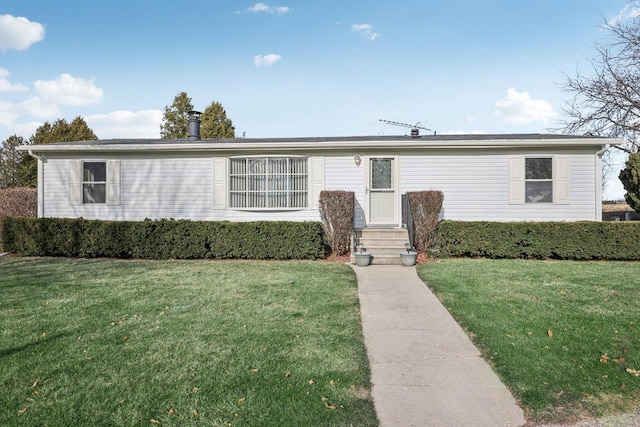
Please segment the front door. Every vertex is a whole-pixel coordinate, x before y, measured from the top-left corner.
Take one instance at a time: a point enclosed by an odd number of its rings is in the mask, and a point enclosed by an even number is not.
[[[394,225],[396,222],[395,183],[394,158],[369,158],[369,181],[368,185],[369,195],[369,223],[373,225]]]

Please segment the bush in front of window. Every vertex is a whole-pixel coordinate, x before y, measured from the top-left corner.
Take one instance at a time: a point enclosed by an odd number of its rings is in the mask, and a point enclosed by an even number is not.
[[[321,224],[317,222],[294,222],[274,221],[244,222],[215,222],[180,220],[136,221],[106,221],[53,218],[8,218],[4,219],[4,242],[6,250],[26,256],[43,256],[133,258],[158,259],[317,259],[325,256],[324,244]]]
[[[435,257],[475,257],[499,259],[513,259],[517,258],[532,259],[589,260],[640,260],[640,223],[627,222],[472,222],[444,221],[438,225],[437,235],[428,253]]]
[[[350,237],[354,227],[354,204],[355,197],[354,192],[348,191],[321,191],[319,198],[319,210],[325,237],[327,242],[331,249],[333,256],[339,256],[346,255],[350,249]]]

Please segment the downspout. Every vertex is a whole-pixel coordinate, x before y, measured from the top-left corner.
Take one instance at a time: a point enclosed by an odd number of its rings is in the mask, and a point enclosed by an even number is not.
[[[595,163],[595,169],[596,187],[599,197],[596,197],[596,216],[595,221],[602,221],[602,164],[601,155],[605,152],[610,148],[610,144],[605,144],[602,149],[596,152],[595,155],[596,162]]]
[[[45,157],[35,154],[31,148],[27,151],[29,155],[37,160],[37,217],[40,218],[44,216],[44,182],[43,165],[46,161]]]

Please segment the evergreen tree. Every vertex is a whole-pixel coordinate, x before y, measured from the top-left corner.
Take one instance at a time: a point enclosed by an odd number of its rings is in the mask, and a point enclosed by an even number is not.
[[[82,117],[78,116],[70,123],[63,119],[58,119],[52,124],[46,122],[38,128],[29,140],[29,144],[41,144],[61,142],[84,141],[97,140],[98,138]],[[37,184],[37,163],[35,159],[28,155],[23,157],[21,166],[20,179],[21,186],[35,187]]]
[[[626,162],[625,168],[620,172],[619,177],[626,191],[625,199],[632,209],[639,213],[640,213],[640,153],[631,153]]]
[[[12,135],[0,145],[0,188],[11,188],[21,186],[21,167],[25,154],[16,150],[16,147],[26,145],[26,142],[23,137],[17,135]]]
[[[227,118],[226,111],[220,103],[214,101],[207,107],[201,117],[201,138],[235,138],[235,129],[231,119]]]
[[[160,134],[162,139],[186,139],[189,135],[188,123],[189,111],[192,111],[194,108],[191,102],[191,99],[186,92],[181,92],[175,96],[173,103],[169,106],[165,106],[162,122],[160,126]]]

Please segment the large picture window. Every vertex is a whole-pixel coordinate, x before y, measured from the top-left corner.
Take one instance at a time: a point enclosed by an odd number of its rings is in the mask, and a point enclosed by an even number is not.
[[[553,203],[553,158],[525,158],[525,198],[526,203]]]
[[[308,204],[308,188],[307,159],[299,157],[246,157],[248,158],[230,158],[229,182],[230,208],[258,208],[269,209],[306,208]]]
[[[103,162],[83,162],[82,179],[82,187],[83,203],[106,203],[107,171],[106,162],[102,161]]]

